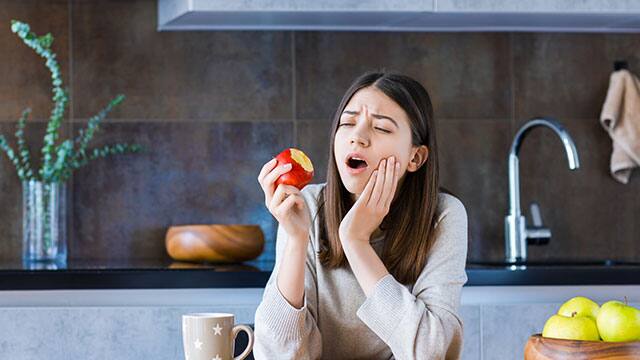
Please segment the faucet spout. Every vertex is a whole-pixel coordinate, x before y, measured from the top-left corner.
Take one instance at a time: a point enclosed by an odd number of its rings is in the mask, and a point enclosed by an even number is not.
[[[567,156],[569,169],[574,170],[578,169],[580,165],[578,154],[574,141],[564,127],[556,120],[549,118],[534,118],[526,123],[516,134],[510,149],[508,161],[509,187],[509,205],[508,214],[505,220],[505,255],[506,261],[512,263],[526,261],[527,253],[527,231],[525,219],[521,212],[520,199],[519,168],[519,153],[522,142],[525,136],[534,128],[540,126],[548,127],[554,131],[562,141]]]

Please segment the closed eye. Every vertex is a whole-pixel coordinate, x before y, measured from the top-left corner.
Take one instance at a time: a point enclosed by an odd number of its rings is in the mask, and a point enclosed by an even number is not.
[[[375,129],[381,131],[385,133],[391,133],[391,131],[382,128],[376,127],[375,128]],[[348,123],[341,123],[343,124],[339,124],[338,127],[347,126],[354,126],[354,124]]]

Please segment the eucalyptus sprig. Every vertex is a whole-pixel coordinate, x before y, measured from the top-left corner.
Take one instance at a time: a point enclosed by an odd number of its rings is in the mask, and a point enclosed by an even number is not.
[[[25,44],[34,50],[37,54],[46,59],[45,63],[51,74],[53,98],[54,104],[48,123],[41,150],[42,162],[40,169],[36,173],[32,167],[29,148],[24,138],[24,129],[31,109],[25,110],[18,122],[15,134],[17,142],[18,154],[14,152],[4,136],[0,134],[0,147],[16,168],[18,176],[22,181],[31,180],[36,180],[49,183],[66,181],[71,175],[73,171],[85,165],[92,160],[118,154],[135,153],[142,151],[142,146],[135,144],[121,144],[107,145],[100,148],[87,149],[90,142],[109,112],[124,100],[124,95],[118,95],[100,112],[89,119],[86,129],[80,129],[76,138],[59,141],[59,131],[69,99],[68,92],[64,88],[59,65],[56,59],[56,55],[51,49],[54,39],[50,32],[40,37],[30,31],[29,25],[20,21],[12,20],[11,30],[19,36]]]

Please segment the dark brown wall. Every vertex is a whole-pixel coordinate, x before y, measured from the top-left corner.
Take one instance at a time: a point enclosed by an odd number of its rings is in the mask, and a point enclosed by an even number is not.
[[[39,146],[50,108],[50,85],[44,63],[10,31],[10,19],[26,20],[39,35],[52,31],[65,82],[71,92],[70,120],[64,134],[75,132],[118,92],[128,96],[94,140],[96,145],[117,141],[139,142],[149,148],[149,153],[99,160],[79,170],[71,182],[69,257],[79,259],[165,258],[164,234],[168,225],[195,223],[258,223],[263,227],[269,243],[261,260],[272,260],[275,222],[265,208],[256,178],[261,165],[286,146],[295,145],[309,153],[317,168],[316,182],[324,182],[330,117],[349,82],[363,71],[382,68],[404,72],[420,80],[431,93],[437,119],[443,185],[459,195],[469,211],[470,260],[500,260],[504,253],[503,226],[507,205],[507,154],[513,135],[524,122],[535,115],[554,116],[566,126],[576,142],[582,165],[578,172],[569,172],[561,144],[549,129],[534,130],[526,140],[521,151],[522,203],[525,207],[534,199],[540,203],[544,221],[554,232],[550,246],[529,249],[531,258],[614,258],[639,260],[640,175],[634,174],[629,185],[617,184],[608,173],[611,141],[597,122],[614,59],[626,58],[632,70],[640,70],[640,35],[616,34],[493,33],[203,32],[156,32],[156,1],[18,1],[2,0],[0,10],[0,132],[10,136],[23,107],[35,109],[29,136],[32,146]],[[19,258],[21,242],[21,186],[10,163],[3,155],[0,163],[0,259]]]

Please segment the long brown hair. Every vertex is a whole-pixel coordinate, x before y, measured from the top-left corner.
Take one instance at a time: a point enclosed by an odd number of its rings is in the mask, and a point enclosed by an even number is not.
[[[339,227],[342,220],[353,204],[352,200],[339,175],[334,153],[335,136],[341,115],[352,96],[360,89],[373,86],[380,90],[399,105],[408,115],[414,146],[426,145],[429,150],[427,161],[416,172],[407,172],[401,185],[397,190],[397,196],[391,204],[389,212],[384,218],[380,227],[385,235],[385,239],[381,259],[392,275],[402,284],[413,284],[423,269],[436,234],[435,229],[439,181],[438,154],[435,133],[432,104],[427,91],[420,83],[407,76],[393,73],[374,72],[364,74],[356,79],[344,95],[334,116],[331,130],[327,182],[319,197],[320,244],[319,259],[324,266],[334,269],[348,265],[339,237]]]

